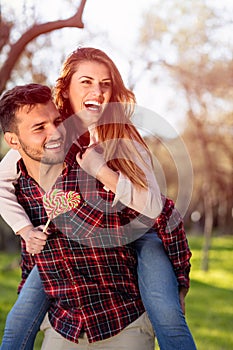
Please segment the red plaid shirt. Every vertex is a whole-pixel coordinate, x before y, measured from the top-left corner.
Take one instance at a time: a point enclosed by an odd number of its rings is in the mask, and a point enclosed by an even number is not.
[[[58,217],[56,229],[56,220],[50,225],[51,233],[48,238],[46,245],[42,252],[33,257],[25,251],[25,242],[22,239],[22,273],[23,281],[27,277],[35,262],[38,267],[45,291],[51,299],[51,306],[49,310],[49,319],[55,330],[69,340],[77,343],[81,331],[86,331],[90,343],[101,340],[115,335],[139,317],[144,311],[138,287],[137,276],[137,262],[135,250],[129,245],[119,246],[112,246],[110,241],[101,247],[99,240],[92,237],[86,246],[82,244],[74,237],[70,237],[71,230],[76,227],[71,221],[71,212]],[[72,190],[81,193],[81,202],[75,213],[82,222],[85,217],[87,223],[79,228],[82,234],[89,231],[92,224],[97,231],[109,225],[110,229],[114,226],[116,235],[119,239],[123,228],[122,224],[125,220],[127,208],[122,218],[120,214],[120,206],[111,207],[115,195],[111,192],[106,192],[100,185],[97,191],[92,178],[87,174],[75,163],[74,149],[66,158],[67,166],[63,174],[57,181],[55,187],[67,191]],[[38,185],[27,173],[22,162],[19,162],[21,175],[16,186],[16,193],[19,203],[24,207],[34,226],[46,223],[47,218],[42,199],[44,193]],[[111,210],[107,221],[107,211],[110,206]],[[95,192],[91,190],[95,186]],[[93,243],[97,242],[94,248]]]
[[[182,219],[172,200],[163,196],[162,197],[164,204],[163,209],[161,213],[156,220],[153,226],[159,237],[162,241],[164,247],[172,264],[178,281],[179,287],[190,288],[190,280],[189,275],[191,266],[190,261],[192,254],[189,248],[188,241],[185,233],[183,220]]]
[[[102,340],[115,335],[141,315],[144,310],[138,290],[135,252],[131,245],[120,245],[129,239],[130,229],[129,221],[136,217],[144,223],[148,219],[135,211],[125,207],[119,203],[112,208],[114,195],[111,191],[107,192],[100,183],[84,172],[75,161],[76,146],[74,145],[66,158],[67,167],[60,178],[56,181],[55,187],[67,191],[75,191],[81,194],[81,201],[79,206],[71,211],[57,217],[50,226],[52,232],[42,252],[33,257],[25,251],[25,242],[22,239],[22,276],[24,281],[36,261],[46,293],[51,299],[51,306],[49,312],[50,322],[55,329],[66,338],[77,343],[81,331],[85,331],[90,342]],[[182,225],[182,221],[176,229],[169,229],[168,221],[173,211],[173,202],[167,199],[162,213],[154,225],[171,259],[179,280],[188,282],[190,252]],[[16,186],[16,193],[19,201],[23,206],[35,226],[46,223],[47,218],[42,199],[44,193],[35,181],[27,173],[21,161],[20,165],[21,175]]]

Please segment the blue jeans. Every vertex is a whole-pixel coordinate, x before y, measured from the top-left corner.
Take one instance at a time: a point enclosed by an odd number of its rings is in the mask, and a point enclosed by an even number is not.
[[[36,336],[47,310],[49,306],[49,301],[44,291],[40,277],[36,266],[35,266],[26,281],[20,293],[16,302],[9,313],[6,321],[3,339],[0,348],[2,350],[33,350],[33,347]]]
[[[192,350],[196,349],[192,336],[186,322],[180,305],[179,298],[178,283],[171,263],[163,247],[162,242],[158,237],[156,232],[151,232],[144,235],[133,243],[137,252],[138,260],[138,275],[139,287],[143,303],[153,327],[161,350]]]

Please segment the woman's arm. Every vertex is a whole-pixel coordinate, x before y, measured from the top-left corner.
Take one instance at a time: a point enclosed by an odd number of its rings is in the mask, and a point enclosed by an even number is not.
[[[115,193],[115,198],[113,204],[114,205],[119,201],[126,206],[131,208],[150,218],[155,219],[160,213],[163,206],[159,187],[152,167],[150,157],[146,151],[140,153],[145,162],[148,166],[138,159],[134,159],[138,166],[143,170],[147,180],[148,188],[144,189],[134,185],[128,177],[119,172],[114,171],[108,167],[102,155],[94,150],[94,148],[88,148],[83,155],[77,154],[76,159],[82,169],[97,179],[105,185],[105,187]]]
[[[24,210],[18,202],[14,192],[15,192],[14,183],[18,180],[17,166],[17,162],[21,157],[17,150],[10,150],[5,156],[0,163],[0,192],[1,206],[0,213],[2,217],[6,222],[13,230],[16,233],[27,226],[32,225],[27,215]]]
[[[140,168],[144,171],[147,181],[148,188],[146,189],[140,188],[134,185],[126,176],[121,173],[119,175],[115,194],[115,198],[113,204],[114,205],[119,201],[125,205],[131,208],[152,219],[155,219],[161,212],[163,206],[162,203],[160,190],[153,170],[152,168],[146,167],[140,164]],[[148,164],[150,164],[148,154],[143,155],[148,158]]]

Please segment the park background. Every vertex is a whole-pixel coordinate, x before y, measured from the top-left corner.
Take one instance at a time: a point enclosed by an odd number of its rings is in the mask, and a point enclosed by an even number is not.
[[[233,25],[232,17],[233,5],[230,0],[217,1],[195,0],[117,0],[50,0],[0,0],[0,93],[16,85],[35,82],[53,86],[66,56],[80,46],[90,46],[102,49],[114,60],[127,86],[135,92],[138,104],[135,120],[151,150],[156,164],[155,171],[162,191],[175,201],[184,218],[187,235],[192,252],[191,288],[186,300],[187,318],[199,350],[229,350],[233,348],[233,277],[232,172],[233,150],[232,146],[233,126],[233,43],[232,39]],[[0,340],[2,335],[6,315],[16,298],[16,289],[20,278],[19,261],[20,241],[2,219],[0,225]],[[0,143],[0,159],[4,156],[8,149],[1,134]],[[41,334],[35,349],[39,348]]]

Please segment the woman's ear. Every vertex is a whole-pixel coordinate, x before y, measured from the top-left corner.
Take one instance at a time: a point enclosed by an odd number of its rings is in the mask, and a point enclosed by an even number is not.
[[[69,97],[68,91],[66,90],[62,92],[62,94],[63,98],[64,98],[68,99]]]
[[[4,138],[7,143],[11,148],[16,149],[18,150],[20,147],[20,143],[18,137],[15,133],[10,132],[6,132],[4,135]]]

